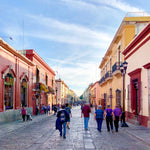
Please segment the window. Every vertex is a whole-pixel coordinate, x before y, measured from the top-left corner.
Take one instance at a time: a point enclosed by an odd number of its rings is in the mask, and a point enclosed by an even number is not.
[[[117,53],[118,56],[118,61],[121,66],[121,46],[118,46],[118,52],[117,50],[118,54]]]
[[[14,78],[12,74],[11,73],[7,73],[5,77],[4,84],[4,100],[5,110],[13,109],[13,95],[14,91],[13,93],[14,87]]]
[[[109,64],[110,68],[110,71],[112,71],[112,58],[110,56],[110,66]]]
[[[39,83],[40,80],[39,75],[39,69],[37,69],[36,72],[36,83]]]
[[[121,92],[118,88],[116,91],[116,103],[117,105],[121,105]]]
[[[27,105],[27,79],[24,78],[22,81],[21,86],[21,105],[26,107]]]

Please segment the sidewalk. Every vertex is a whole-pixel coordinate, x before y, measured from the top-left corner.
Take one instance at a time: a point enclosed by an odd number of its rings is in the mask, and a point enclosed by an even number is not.
[[[150,129],[142,126],[132,124],[128,122],[126,123],[130,126],[128,127],[120,127],[120,131],[123,132],[124,132],[132,136],[133,137],[134,137],[143,142],[149,146],[150,146]]]
[[[51,116],[52,115],[54,114],[50,114],[49,116],[46,114],[41,114],[43,115],[32,116],[32,121],[28,121],[24,122],[21,120],[19,120],[12,122],[0,124],[0,138],[7,135],[8,134],[20,128],[23,128],[34,123],[38,122]]]

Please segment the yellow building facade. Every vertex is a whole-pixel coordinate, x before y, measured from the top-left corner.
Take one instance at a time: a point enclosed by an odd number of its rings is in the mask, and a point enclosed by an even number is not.
[[[105,109],[108,104],[111,105],[112,108],[114,108],[116,104],[121,105],[123,108],[123,78],[121,75],[120,69],[120,65],[125,61],[122,53],[126,47],[135,37],[148,23],[150,20],[150,16],[145,17],[141,16],[137,17],[130,17],[126,16],[123,20],[112,41],[109,47],[106,52],[106,53],[101,62],[99,67],[101,70],[101,77],[99,82],[100,86],[100,102],[104,109]]]

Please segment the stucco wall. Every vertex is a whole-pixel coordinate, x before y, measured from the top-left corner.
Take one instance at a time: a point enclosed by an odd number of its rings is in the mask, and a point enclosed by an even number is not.
[[[148,75],[147,68],[146,70],[143,66],[148,63],[150,62],[150,50],[149,52],[150,45],[150,41],[149,41],[146,43],[141,47],[125,61],[129,62],[128,63],[127,74],[133,71],[137,69],[138,68],[142,68],[141,72],[142,92],[142,96],[141,94],[142,100],[142,104],[141,102],[143,110],[143,111],[140,112],[141,115],[148,116]],[[130,77],[127,75],[126,78],[126,88],[130,83]],[[127,99],[127,94],[126,97]]]

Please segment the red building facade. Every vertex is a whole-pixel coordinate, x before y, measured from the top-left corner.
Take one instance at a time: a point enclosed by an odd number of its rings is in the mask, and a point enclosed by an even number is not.
[[[40,112],[41,112],[42,106],[43,105],[47,106],[49,104],[51,107],[52,109],[52,104],[55,98],[55,73],[43,59],[32,49],[28,49],[30,50],[26,50],[22,51],[23,54],[34,63],[35,66],[33,68],[33,103],[33,114],[36,114],[36,107],[38,107]]]
[[[23,105],[24,105],[31,110],[28,111],[32,111],[32,86],[33,80],[32,76],[33,68],[34,64],[28,59],[22,55],[16,50],[13,48],[0,38],[0,122],[14,120],[21,116],[18,114],[21,113],[17,110],[20,110]]]

